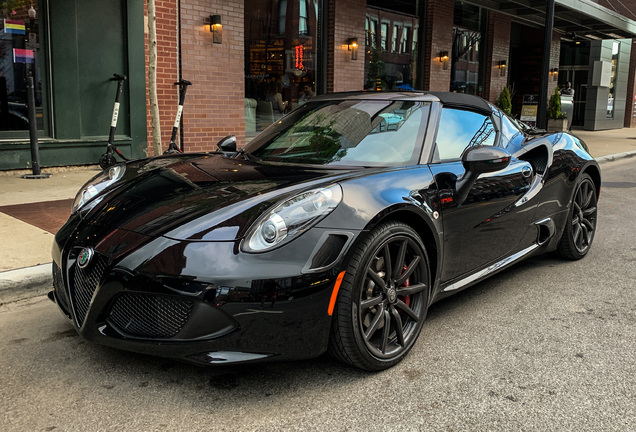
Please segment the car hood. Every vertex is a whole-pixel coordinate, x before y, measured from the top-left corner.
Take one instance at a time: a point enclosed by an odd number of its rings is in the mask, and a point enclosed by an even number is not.
[[[128,164],[125,176],[120,186],[106,195],[100,204],[87,216],[90,223],[126,230],[147,236],[163,236],[176,239],[198,241],[229,241],[242,237],[251,224],[268,208],[299,191],[331,183],[356,175],[356,169],[330,169],[284,165],[266,165],[238,158],[234,159],[217,154],[202,154],[154,158]]]

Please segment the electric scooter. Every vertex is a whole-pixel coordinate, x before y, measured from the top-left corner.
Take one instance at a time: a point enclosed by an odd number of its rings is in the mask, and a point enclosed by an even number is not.
[[[100,157],[99,162],[100,167],[104,170],[117,163],[114,153],[116,154],[125,161],[130,160],[124,156],[121,151],[114,146],[114,137],[118,119],[120,102],[119,102],[123,86],[123,81],[127,79],[126,75],[114,74],[110,81],[117,81],[118,83],[111,123],[110,131],[107,146],[106,152]]]
[[[169,154],[182,153],[183,150],[179,148],[175,141],[178,128],[179,128],[181,116],[182,116],[183,106],[188,86],[193,84],[189,81],[181,79],[173,85],[179,85],[179,103],[169,145],[168,149],[162,154],[166,155]]]

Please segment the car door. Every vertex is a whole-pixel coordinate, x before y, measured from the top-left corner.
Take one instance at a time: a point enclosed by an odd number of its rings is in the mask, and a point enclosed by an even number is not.
[[[441,274],[442,282],[449,281],[483,267],[506,255],[518,244],[530,225],[533,212],[522,205],[521,198],[528,189],[534,174],[530,163],[513,158],[504,170],[481,175],[474,184],[463,202],[457,202],[456,183],[466,173],[461,161],[461,154],[469,147],[495,145],[498,138],[491,116],[469,110],[444,107],[441,113],[431,168],[437,185],[444,231],[444,263]]]

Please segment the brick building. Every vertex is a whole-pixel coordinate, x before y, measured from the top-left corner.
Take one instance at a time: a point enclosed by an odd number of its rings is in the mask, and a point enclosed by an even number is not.
[[[194,84],[188,89],[179,139],[186,151],[212,151],[221,137],[233,134],[240,146],[287,111],[316,94],[338,91],[402,88],[473,93],[495,102],[504,85],[513,89],[513,114],[520,114],[523,95],[539,95],[543,100],[566,81],[574,82],[574,121],[583,127],[595,129],[635,126],[634,102],[636,58],[631,39],[636,33],[636,0],[623,0],[618,8],[607,0],[554,0],[554,31],[546,33],[546,20],[552,0],[538,3],[519,0],[428,0],[396,0],[392,2],[372,0],[155,0],[157,31],[157,85],[163,149],[167,147],[178,101],[177,80],[186,79]],[[115,83],[109,80],[113,73],[126,74],[115,144],[128,156],[139,157],[152,154],[147,78],[148,66],[148,17],[145,3],[131,0],[74,2],[69,0],[41,1],[0,0],[0,13],[4,25],[0,40],[0,103],[0,169],[26,168],[30,163],[26,84],[28,75],[34,75],[37,122],[42,166],[95,163],[104,151],[111,120]],[[610,85],[600,87],[592,70],[596,61],[609,68]],[[34,60],[15,60],[15,49],[30,52]],[[222,28],[211,27],[211,20],[222,22]],[[547,36],[551,55],[544,56]]]

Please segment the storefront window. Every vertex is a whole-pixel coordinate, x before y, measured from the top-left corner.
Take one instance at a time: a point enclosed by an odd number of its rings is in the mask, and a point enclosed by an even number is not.
[[[292,109],[308,100],[316,94],[318,44],[319,0],[245,0],[245,113],[246,137],[249,139]],[[272,11],[275,11],[276,19],[272,20]]]
[[[455,9],[453,33],[453,50],[451,58],[451,91],[476,95],[481,95],[481,83],[479,73],[481,32],[481,8],[458,1],[455,4]]]
[[[36,121],[38,130],[44,130],[45,120],[43,97],[42,70],[43,56],[41,50],[39,31],[39,13],[37,3],[21,2],[0,0],[0,134],[7,137],[25,134],[17,131],[29,131],[28,84],[29,76],[33,76],[34,88]]]
[[[386,7],[385,3],[378,1],[368,1],[366,13],[368,28],[367,46],[365,52],[365,75],[364,88],[368,90],[413,89],[415,84],[414,80],[417,66],[416,56],[417,50],[417,32],[419,21],[413,9],[402,4],[391,5],[391,8]],[[376,44],[377,26],[380,22],[379,36],[380,44]]]

